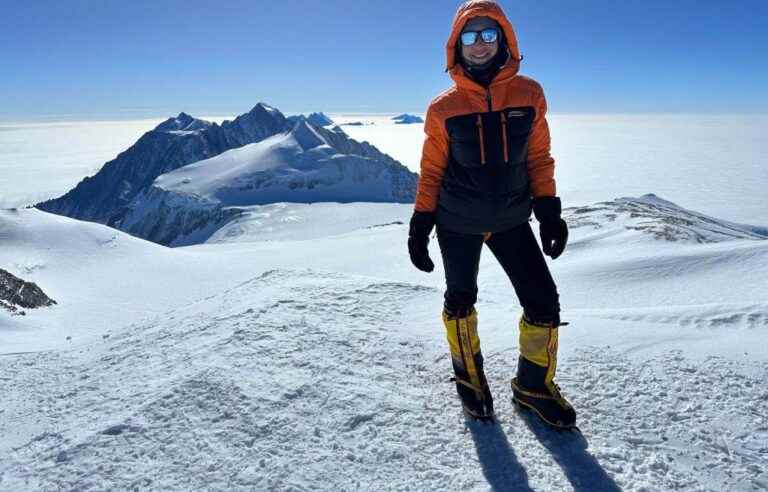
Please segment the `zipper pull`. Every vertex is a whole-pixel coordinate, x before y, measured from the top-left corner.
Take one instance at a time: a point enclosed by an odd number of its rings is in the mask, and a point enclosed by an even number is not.
[[[506,126],[507,118],[503,110],[501,113],[501,121],[503,141],[503,147],[504,161],[506,165],[509,161],[508,151],[507,134],[507,124]]]
[[[485,160],[484,139],[483,136],[483,126],[481,114],[477,114],[476,124],[478,128],[479,141],[480,147],[481,165],[484,165],[486,161]]]

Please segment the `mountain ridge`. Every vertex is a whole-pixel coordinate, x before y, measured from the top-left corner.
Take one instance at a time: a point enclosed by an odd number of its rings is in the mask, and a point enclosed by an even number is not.
[[[260,101],[248,112],[218,124],[195,118],[184,111],[164,121],[138,139],[133,145],[105,164],[95,175],[87,177],[62,196],[36,204],[36,208],[51,213],[104,224],[152,240],[163,238],[159,243],[168,244],[169,233],[160,229],[162,223],[168,226],[164,218],[150,228],[137,226],[137,211],[147,215],[152,205],[167,208],[157,214],[170,213],[168,206],[175,210],[174,217],[185,207],[190,210],[187,218],[175,227],[199,229],[214,222],[222,224],[239,213],[235,210],[225,210],[211,201],[192,196],[174,198],[172,206],[154,184],[159,177],[185,167],[252,144],[256,144],[276,135],[292,135],[301,150],[311,154],[318,154],[315,148],[325,146],[328,159],[335,154],[348,156],[344,159],[336,158],[336,165],[369,167],[373,162],[391,175],[392,196],[376,195],[372,201],[412,201],[415,197],[417,176],[397,161],[367,142],[358,142],[339,129],[328,129],[311,122],[325,116],[321,113],[314,113],[308,118],[302,116],[287,118],[277,109]],[[320,195],[297,197],[297,201],[334,200],[332,192]],[[342,194],[336,201],[365,200],[374,195],[356,194]],[[310,188],[319,183],[296,176],[294,188]],[[280,201],[292,201],[290,197],[280,195]],[[257,199],[252,203],[269,203],[266,199]]]
[[[261,140],[286,129],[286,120],[282,113],[261,101],[248,112],[220,125],[193,118],[182,111],[176,118],[170,118],[140,137],[138,141],[103,166],[95,175],[86,177],[71,190],[60,197],[38,203],[34,207],[48,212],[111,225],[134,196],[151,184],[157,176],[204,158],[212,157],[230,149]]]
[[[126,208],[126,213],[115,226],[134,235],[166,245],[179,246],[203,242],[229,221],[246,213],[249,206],[283,202],[307,203],[322,202],[383,202],[412,203],[415,193],[416,177],[399,163],[365,143],[359,143],[338,132],[312,126],[306,119],[299,119],[290,132],[274,135],[262,141],[227,151],[212,158],[196,162],[159,176],[150,187],[138,194]]]

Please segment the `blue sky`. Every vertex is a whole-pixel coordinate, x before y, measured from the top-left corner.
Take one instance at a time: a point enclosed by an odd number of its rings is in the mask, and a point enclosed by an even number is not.
[[[237,114],[263,100],[288,113],[303,111],[350,112],[423,112],[430,99],[452,82],[444,72],[444,45],[455,9],[462,2],[401,0],[375,1],[248,1],[206,2],[194,0],[119,1],[115,0],[38,0],[31,2],[0,0],[0,119],[42,116],[109,115],[119,117],[163,116],[184,110],[193,114]],[[763,25],[768,16],[768,2],[763,0],[719,1],[670,0],[645,2],[520,0],[500,2],[516,29],[524,59],[521,72],[542,82],[552,112],[768,112],[768,32]]]

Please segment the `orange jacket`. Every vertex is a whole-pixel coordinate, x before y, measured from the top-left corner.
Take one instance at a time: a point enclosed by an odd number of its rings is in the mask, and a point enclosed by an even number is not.
[[[500,7],[494,2],[486,0],[475,0],[460,7],[455,16],[450,36],[446,45],[447,69],[455,84],[432,100],[428,108],[425,121],[425,134],[415,206],[416,211],[433,211],[437,209],[443,177],[451,157],[451,144],[446,126],[446,119],[462,115],[477,114],[479,119],[481,113],[497,112],[503,114],[509,108],[531,107],[534,115],[527,138],[527,169],[530,192],[533,197],[554,196],[556,192],[554,177],[554,160],[550,154],[550,134],[545,116],[547,108],[542,88],[535,80],[518,74],[521,59],[514,30]],[[510,57],[487,88],[480,85],[470,78],[456,59],[456,45],[463,26],[471,17],[484,16],[494,19],[503,29]],[[506,146],[506,133],[503,137]],[[483,154],[489,150],[481,149]]]

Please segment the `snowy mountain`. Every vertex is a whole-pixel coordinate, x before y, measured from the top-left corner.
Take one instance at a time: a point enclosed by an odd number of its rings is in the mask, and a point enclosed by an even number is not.
[[[405,124],[422,123],[424,122],[422,118],[417,116],[404,113],[391,118],[397,124]]]
[[[202,120],[196,119],[182,111],[177,117],[168,119],[156,127],[154,131],[171,133],[176,132],[189,132],[193,133],[202,130],[206,130],[212,127],[212,123]]]
[[[243,228],[227,241],[168,249],[107,227],[32,210],[0,211],[4,269],[38,285],[58,301],[55,307],[31,310],[24,318],[0,311],[0,490],[96,489],[229,490],[307,489],[422,490],[758,490],[766,484],[768,346],[763,342],[768,332],[768,243],[765,228],[727,223],[648,195],[566,209],[573,240],[563,256],[550,264],[559,287],[567,327],[561,329],[558,381],[577,409],[583,436],[554,433],[511,406],[509,385],[517,354],[516,320],[520,310],[505,274],[487,251],[481,260],[478,312],[487,373],[497,404],[498,426],[481,426],[463,420],[456,398],[440,314],[444,282],[441,262],[432,275],[418,272],[409,263],[405,246],[411,204],[381,203],[268,204],[249,207],[259,227]],[[429,244],[434,260],[439,258],[437,244]],[[323,228],[339,217],[337,229]]]
[[[204,241],[221,226],[244,213],[243,207],[282,201],[312,202],[321,201],[413,202],[418,176],[368,143],[352,140],[338,125],[329,130],[321,126],[334,123],[322,113],[286,118],[280,111],[260,102],[250,112],[219,125],[194,118],[185,113],[167,120],[145,134],[130,148],[108,163],[94,177],[88,177],[62,197],[37,204],[39,209],[70,217],[102,223],[166,245],[192,244]]]
[[[316,112],[309,115],[310,116],[298,115],[290,116],[287,118],[291,125],[291,126],[295,126],[297,122],[303,119],[309,122],[312,126],[319,127],[323,127],[327,126],[334,125],[334,121],[328,116],[321,112],[317,113]]]
[[[397,162],[367,145],[352,141],[342,132],[318,129],[302,118],[290,132],[277,134],[262,141],[225,152],[215,157],[197,162],[159,176],[149,188],[137,195],[127,207],[123,218],[112,225],[134,235],[163,244],[177,246],[203,242],[227,222],[244,214],[248,206],[279,202],[390,202],[413,203],[417,177]]]
[[[599,234],[604,237],[611,234],[615,234],[628,230],[637,230],[663,240],[703,243],[721,242],[736,239],[768,239],[768,228],[734,223],[711,217],[681,207],[676,204],[660,198],[652,193],[636,198],[622,198],[609,202],[600,202],[589,206],[567,208],[564,212],[571,228],[588,228],[599,230]]]
[[[176,118],[170,118],[142,136],[135,144],[102,167],[95,175],[84,178],[76,187],[61,197],[39,203],[35,206],[42,210],[79,219],[93,221],[106,224],[119,219],[128,203],[137,195],[149,187],[157,176],[194,162],[215,156],[225,151],[258,141],[288,129],[287,121],[281,111],[259,102],[251,111],[219,125],[194,118],[182,112]]]

